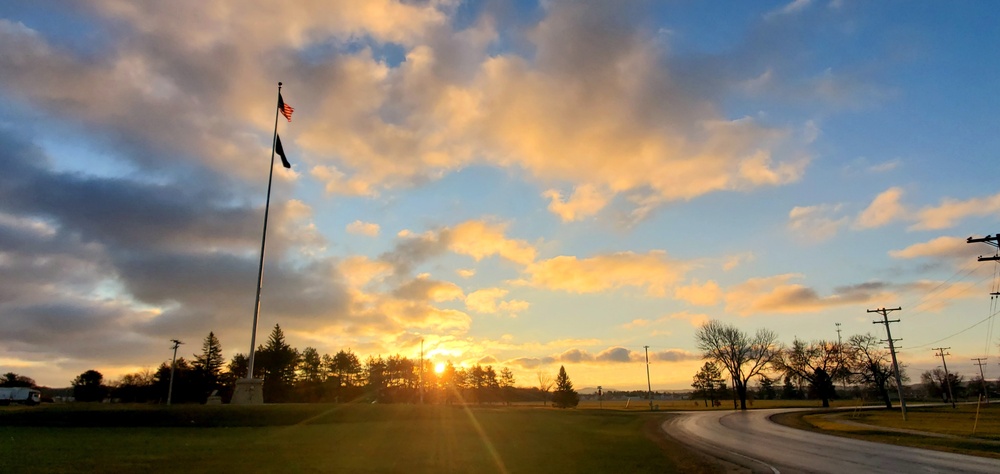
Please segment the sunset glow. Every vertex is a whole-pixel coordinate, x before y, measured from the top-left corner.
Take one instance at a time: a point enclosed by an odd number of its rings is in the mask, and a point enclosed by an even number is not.
[[[274,166],[256,344],[278,323],[293,347],[330,355],[349,349],[360,357],[398,355],[435,361],[433,370],[479,364],[512,369],[519,386],[532,386],[564,366],[578,388],[632,389],[646,387],[646,345],[653,389],[688,389],[702,361],[694,340],[695,329],[713,318],[745,329],[772,328],[785,343],[881,332],[866,309],[901,306],[893,336],[905,339],[900,358],[913,378],[940,364],[931,347],[949,347],[956,361],[996,357],[999,329],[994,330],[995,263],[976,261],[996,249],[965,239],[1000,232],[1000,188],[996,185],[1000,67],[996,6],[989,2],[894,3],[841,1],[683,2],[392,0],[314,2],[123,2],[83,0],[66,9],[57,2],[6,2],[0,9],[0,165],[0,370],[28,375],[42,384],[61,388],[87,369],[99,369],[108,380],[171,360],[170,339],[185,341],[178,354],[190,360],[210,330],[220,339],[226,361],[249,350],[279,80],[294,116],[276,127],[291,169]],[[989,360],[986,379],[1000,378],[1000,365]],[[972,375],[971,364],[954,369]]]

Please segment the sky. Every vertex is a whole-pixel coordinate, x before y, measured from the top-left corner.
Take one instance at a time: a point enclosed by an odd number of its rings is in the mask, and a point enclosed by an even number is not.
[[[942,363],[933,348],[948,347],[948,369],[969,378],[980,370],[971,359],[986,357],[986,378],[1000,378],[1000,325],[996,325],[997,262],[977,260],[997,250],[965,239],[1000,233],[1000,187],[995,176],[1000,145],[1000,12],[992,2],[813,1],[474,1],[446,0],[142,2],[82,0],[0,3],[0,369],[59,388],[87,369],[99,369],[108,381],[170,360],[172,339],[182,340],[179,355],[191,358],[211,330],[220,339],[226,359],[249,351],[272,140],[276,126],[292,169],[274,166],[257,342],[279,323],[293,348],[419,358],[421,343],[429,360],[511,368],[520,386],[532,386],[564,365],[576,388],[645,389],[647,353],[652,389],[686,389],[703,361],[694,341],[698,327],[712,318],[751,332],[773,329],[784,344],[886,332],[871,309],[900,307],[890,328],[912,381]],[[275,115],[279,81],[283,100],[295,108],[291,122]]]

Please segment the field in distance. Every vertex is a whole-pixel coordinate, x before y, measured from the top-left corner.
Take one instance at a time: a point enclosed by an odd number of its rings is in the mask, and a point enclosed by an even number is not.
[[[659,472],[709,472],[716,469],[702,458],[655,432],[662,415],[632,411],[579,409],[567,410],[537,407],[490,407],[342,404],[338,405],[176,406],[75,404],[28,408],[12,407],[0,411],[0,472],[345,472]]]

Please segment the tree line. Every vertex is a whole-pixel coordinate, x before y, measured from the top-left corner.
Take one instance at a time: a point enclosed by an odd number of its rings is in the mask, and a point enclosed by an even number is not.
[[[281,326],[276,323],[266,342],[255,349],[253,378],[263,379],[264,402],[344,402],[361,400],[382,403],[463,403],[486,404],[534,401],[547,401],[552,384],[541,388],[515,387],[516,380],[511,369],[477,364],[469,368],[457,367],[449,360],[438,373],[430,360],[415,361],[401,355],[369,356],[362,360],[348,348],[330,356],[310,347],[299,350],[287,343]],[[203,341],[201,351],[191,359],[179,356],[173,364],[166,360],[155,370],[145,370],[124,375],[114,382],[106,383],[101,373],[95,370],[84,371],[71,382],[73,398],[79,402],[109,400],[126,403],[164,402],[171,390],[171,403],[204,403],[215,394],[223,402],[231,398],[237,380],[247,376],[249,361],[246,354],[237,353],[227,362],[223,357],[222,346],[213,331]],[[576,407],[579,398],[564,370],[561,366],[551,395],[553,407]],[[33,379],[9,373],[10,381],[35,386]]]
[[[807,342],[796,337],[790,346],[782,346],[773,330],[761,329],[751,336],[732,325],[713,320],[703,325],[695,334],[697,347],[708,362],[694,375],[692,397],[716,404],[730,394],[745,411],[749,395],[764,399],[796,399],[807,398],[820,400],[823,407],[829,407],[831,400],[838,397],[836,383],[851,387],[862,397],[878,398],[889,408],[893,407],[889,391],[897,390],[890,352],[882,347],[882,341],[872,334],[854,335],[844,342],[822,340]],[[921,375],[922,386],[930,397],[941,397],[947,402],[947,385],[950,381],[954,397],[992,393],[999,388],[1000,383],[990,383],[980,378],[962,386],[962,377],[954,372],[947,377],[942,369],[934,369]],[[904,366],[900,368],[900,379],[908,381]],[[755,379],[759,382],[753,393],[748,384]],[[774,383],[782,378],[784,383],[779,391]]]

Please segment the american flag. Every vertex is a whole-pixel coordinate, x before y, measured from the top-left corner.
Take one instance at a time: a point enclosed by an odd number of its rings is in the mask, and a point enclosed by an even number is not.
[[[279,92],[278,105],[278,109],[283,116],[290,122],[291,122],[293,111],[294,113],[294,108],[284,102]]]

